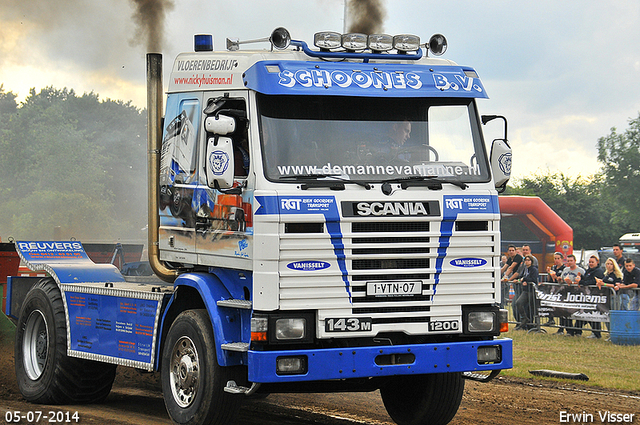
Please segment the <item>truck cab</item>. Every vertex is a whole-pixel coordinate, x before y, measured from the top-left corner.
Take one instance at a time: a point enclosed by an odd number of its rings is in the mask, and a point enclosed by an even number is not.
[[[207,304],[237,311],[239,328],[216,333],[220,365],[247,365],[247,387],[226,388],[230,392],[261,392],[313,390],[321,382],[328,390],[385,389],[392,377],[444,371],[454,394],[464,374],[495,371],[511,365],[511,341],[498,338],[501,327],[499,272],[500,234],[497,190],[503,189],[510,175],[511,154],[506,135],[487,148],[481,125],[494,117],[481,117],[475,100],[488,95],[475,69],[424,54],[419,46],[404,48],[402,36],[396,44],[396,55],[374,49],[327,45],[333,34],[316,33],[316,51],[279,29],[271,35],[272,51],[240,50],[239,44],[228,40],[228,52],[198,51],[177,56],[170,75],[164,123],[188,116],[195,134],[186,150],[195,152],[197,166],[189,184],[176,183],[170,189],[181,203],[180,214],[160,203],[159,214],[158,259],[183,273],[176,281],[177,287],[188,274],[204,273],[203,287],[215,280],[219,299],[206,300],[208,290],[187,282]],[[171,123],[163,129],[162,164],[172,149],[165,149],[172,127]],[[431,39],[431,53],[441,53],[443,36]],[[397,405],[389,391],[384,392],[389,405]],[[439,349],[449,357],[432,356]],[[272,40],[285,40],[282,47]],[[228,314],[209,311],[212,316]]]

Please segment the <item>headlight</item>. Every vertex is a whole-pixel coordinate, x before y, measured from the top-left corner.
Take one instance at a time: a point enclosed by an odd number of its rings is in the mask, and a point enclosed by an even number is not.
[[[301,340],[305,338],[306,334],[306,319],[302,318],[281,318],[276,320],[275,325],[275,336],[277,340]]]
[[[468,313],[468,332],[490,332],[494,330],[495,317],[494,312],[490,311],[476,311]]]

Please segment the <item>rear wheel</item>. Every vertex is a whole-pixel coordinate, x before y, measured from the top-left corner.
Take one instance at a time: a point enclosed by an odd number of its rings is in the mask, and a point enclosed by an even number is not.
[[[464,389],[464,379],[460,373],[444,373],[442,374],[434,374],[410,376],[400,376],[393,379],[381,389],[381,394],[384,405],[391,418],[399,425],[444,425],[449,423],[455,415],[461,402]]]
[[[218,366],[215,343],[211,322],[206,310],[188,310],[181,313],[175,320],[169,330],[163,351],[161,371],[163,394],[168,413],[173,421],[179,424],[199,425],[204,424],[220,425],[230,423],[242,402],[240,396],[224,392],[227,381],[234,379],[231,369]]]
[[[35,403],[53,404],[86,403],[102,401],[108,396],[115,378],[116,365],[68,357],[66,352],[67,346],[66,320],[61,293],[56,283],[49,277],[37,283],[30,291],[25,298],[16,330],[15,351],[15,368],[19,389],[25,399]]]

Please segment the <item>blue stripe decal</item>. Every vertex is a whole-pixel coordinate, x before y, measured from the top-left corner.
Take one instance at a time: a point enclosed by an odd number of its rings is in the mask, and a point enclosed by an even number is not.
[[[442,271],[442,267],[447,253],[447,249],[450,244],[450,238],[452,234],[453,227],[455,223],[455,217],[452,221],[445,220],[441,221],[439,242],[438,251],[438,255],[436,261],[436,273],[434,277],[435,281],[433,291],[433,295],[436,295],[437,286],[439,282]]]
[[[309,196],[256,196],[258,207],[255,213],[256,216],[263,215],[314,214],[322,214],[325,219],[326,228],[329,233],[338,265],[340,269],[347,293],[351,302],[351,293],[346,264],[346,256],[344,250],[343,236],[341,231],[340,220],[340,215],[338,211],[337,203],[334,196],[311,197]]]
[[[436,261],[436,272],[434,278],[434,295],[435,297],[437,285],[438,285],[443,268],[444,260],[447,254],[447,250],[450,245],[450,239],[452,235],[455,222],[459,214],[490,214],[499,215],[499,203],[497,195],[472,195],[468,196],[452,195],[445,195],[443,198],[443,219],[441,223],[438,250],[438,255]]]

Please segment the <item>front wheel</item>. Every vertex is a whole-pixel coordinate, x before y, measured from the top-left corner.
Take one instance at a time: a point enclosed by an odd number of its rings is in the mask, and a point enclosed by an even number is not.
[[[400,376],[394,378],[380,390],[384,405],[391,418],[399,425],[444,425],[449,423],[456,414],[462,399],[464,388],[464,380],[461,373],[445,373],[439,374]]]
[[[55,404],[82,403],[98,402],[104,400],[109,393],[115,378],[116,365],[101,363],[67,356],[67,343],[66,320],[61,293],[56,283],[50,278],[41,279],[29,292],[23,303],[16,330],[15,349],[15,369],[19,390],[25,399],[34,403]]]
[[[221,425],[229,423],[239,408],[241,400],[239,396],[224,392],[224,388],[228,380],[234,379],[230,369],[219,366],[217,362],[214,336],[211,322],[206,310],[186,310],[176,318],[169,330],[163,350],[161,372],[163,394],[167,410],[172,420],[178,424],[198,425],[203,424]]]

